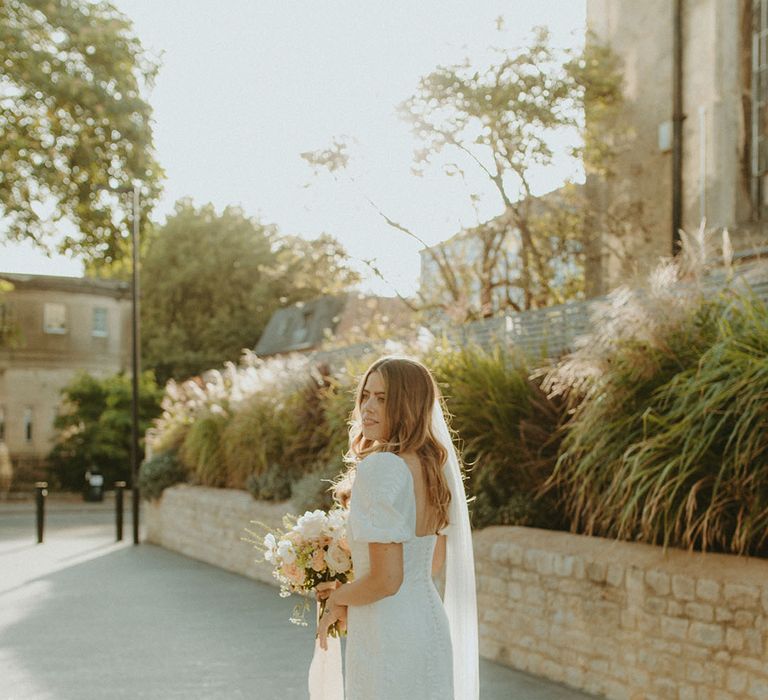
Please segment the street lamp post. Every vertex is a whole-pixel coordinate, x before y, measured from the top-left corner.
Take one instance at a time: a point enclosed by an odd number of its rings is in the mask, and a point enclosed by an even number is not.
[[[139,545],[139,501],[140,497],[138,483],[139,461],[139,405],[140,343],[139,296],[139,236],[140,214],[140,196],[139,183],[134,181],[133,188],[132,265],[132,410],[131,433],[131,469],[132,501],[133,545]]]
[[[132,359],[132,382],[131,441],[130,450],[132,503],[133,543],[139,545],[139,512],[140,496],[138,484],[138,476],[140,459],[139,446],[139,411],[140,337],[139,292],[139,245],[140,223],[140,184],[139,180],[134,180],[132,186],[111,187],[107,188],[113,192],[123,194],[132,193],[132,231],[131,235],[132,261],[131,287],[132,291],[132,345],[131,349]]]

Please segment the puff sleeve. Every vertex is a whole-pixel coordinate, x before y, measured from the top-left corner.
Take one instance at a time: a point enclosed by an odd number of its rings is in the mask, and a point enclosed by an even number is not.
[[[353,540],[364,542],[404,542],[415,538],[416,514],[415,496],[413,490],[413,480],[408,467],[400,458],[391,453],[383,452],[372,454],[363,459],[357,466],[355,478],[352,488],[348,523]]]

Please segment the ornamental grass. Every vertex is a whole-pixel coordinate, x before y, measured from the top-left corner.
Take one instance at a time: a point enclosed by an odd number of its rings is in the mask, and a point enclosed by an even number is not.
[[[681,264],[695,256],[663,264],[652,275],[649,290],[617,289],[581,347],[545,373],[544,386],[551,394],[564,396],[571,412],[555,468],[542,491],[555,490],[573,532],[686,548],[766,556],[768,549],[768,315],[765,305],[748,289],[736,289],[727,279],[721,288],[704,292],[703,278]]]
[[[474,528],[494,524],[521,525],[550,528],[564,527],[564,522],[555,505],[555,494],[550,491],[540,494],[541,486],[551,474],[556,459],[560,437],[558,427],[563,419],[563,402],[558,399],[549,400],[536,381],[529,379],[529,370],[522,355],[497,346],[488,352],[476,345],[449,348],[444,344],[442,349],[436,349],[427,360],[444,395],[449,412],[453,415],[451,426],[460,435],[464,461],[469,475],[468,488],[475,501],[469,506]]]

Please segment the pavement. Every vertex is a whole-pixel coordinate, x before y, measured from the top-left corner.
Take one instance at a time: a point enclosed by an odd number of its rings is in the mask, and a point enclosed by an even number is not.
[[[130,498],[126,498],[125,542],[115,542],[113,502],[87,504],[72,498],[64,500],[48,497],[44,544],[36,544],[34,505],[31,501],[0,502],[0,700],[223,699],[308,700],[306,679],[314,642],[314,629],[295,626],[288,621],[297,598],[281,599],[276,588],[148,544],[131,544]],[[481,700],[586,700],[592,696],[481,659]]]

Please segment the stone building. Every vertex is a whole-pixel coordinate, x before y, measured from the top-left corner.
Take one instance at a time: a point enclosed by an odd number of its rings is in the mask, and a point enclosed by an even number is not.
[[[0,437],[7,445],[13,466],[15,487],[44,476],[45,458],[53,444],[53,422],[59,406],[61,389],[82,370],[98,377],[130,370],[130,338],[131,316],[130,286],[123,282],[82,278],[0,273],[0,278],[12,287],[0,296]]]
[[[765,249],[768,208],[768,0],[587,0],[587,26],[600,43],[606,43],[618,56],[622,64],[624,103],[616,123],[627,129],[610,180],[586,182],[598,217],[595,223],[601,237],[599,261],[590,272],[593,294],[599,294],[646,271],[662,256],[673,254],[678,228],[693,233],[705,219],[707,229],[729,229],[737,255],[747,258]],[[623,232],[608,225],[607,209],[623,205],[629,225]]]

